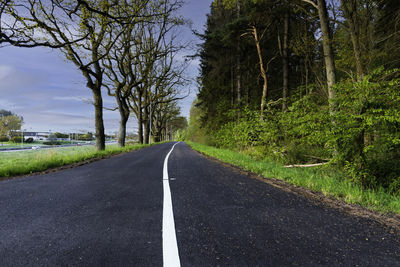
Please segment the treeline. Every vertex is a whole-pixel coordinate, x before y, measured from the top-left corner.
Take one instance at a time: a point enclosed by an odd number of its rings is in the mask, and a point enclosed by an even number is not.
[[[186,138],[220,147],[239,150],[259,158],[271,158],[286,163],[303,163],[332,162],[332,166],[344,169],[349,177],[363,186],[374,188],[383,187],[393,193],[400,193],[400,71],[400,3],[396,0],[348,0],[344,1],[306,0],[279,1],[267,0],[215,0],[207,21],[205,33],[199,35],[203,40],[199,55],[201,62],[200,88],[197,98],[192,107],[189,127],[186,132]]]
[[[86,85],[93,95],[92,103],[95,110],[95,136],[98,150],[105,150],[105,138],[103,116],[103,97],[104,91],[115,98],[116,103],[115,108],[120,114],[119,146],[125,146],[126,124],[133,113],[138,121],[139,137],[140,143],[148,143],[151,137],[156,141],[166,139],[186,120],[180,114],[177,102],[184,94],[181,89],[188,83],[185,77],[186,63],[179,60],[178,55],[185,47],[177,37],[177,31],[185,22],[177,14],[183,3],[179,0],[130,0],[122,1],[100,0],[65,1],[51,0],[20,1],[2,0],[0,4],[0,45],[12,45],[20,47],[35,47],[42,46],[57,49],[63,53],[66,60],[74,64],[79,70],[86,81]]]

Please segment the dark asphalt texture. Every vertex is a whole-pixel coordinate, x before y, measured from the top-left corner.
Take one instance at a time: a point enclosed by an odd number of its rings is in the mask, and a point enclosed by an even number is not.
[[[372,221],[351,216],[256,180],[204,158],[181,142],[175,148],[169,159],[169,174],[179,252],[182,266],[400,266],[400,246],[399,237],[390,233]],[[169,143],[151,147],[60,172],[10,180],[0,182],[0,266],[162,266],[162,218],[163,196],[162,174],[164,159],[174,143]]]

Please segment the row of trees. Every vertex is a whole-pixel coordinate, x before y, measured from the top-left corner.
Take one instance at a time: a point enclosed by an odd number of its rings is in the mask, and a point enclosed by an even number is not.
[[[263,157],[271,157],[287,162],[309,162],[327,159],[348,171],[349,177],[366,186],[374,187],[382,185],[397,193],[400,188],[399,166],[400,150],[400,94],[399,89],[400,45],[400,6],[396,0],[349,0],[343,1],[307,0],[214,0],[208,20],[206,32],[200,35],[204,42],[200,51],[201,68],[199,96],[192,108],[189,130],[189,137],[219,146],[242,150]]]
[[[103,90],[107,89],[109,95],[115,97],[120,116],[119,146],[125,146],[126,125],[131,113],[135,114],[138,121],[140,142],[148,142],[152,133],[157,133],[156,139],[161,139],[160,133],[165,131],[165,125],[170,118],[164,114],[176,113],[176,102],[181,96],[180,90],[186,83],[184,76],[186,65],[177,59],[177,55],[185,47],[177,41],[175,30],[183,24],[183,20],[177,16],[176,12],[183,3],[179,0],[126,0],[122,1],[102,0],[98,1],[72,0],[63,1],[57,0],[24,0],[18,1],[0,0],[0,46],[7,44],[22,47],[31,47],[44,46],[60,50],[68,61],[72,62],[79,70],[86,81],[86,85],[93,95],[92,103],[95,109],[95,131],[97,150],[105,150],[105,140],[103,116]]]

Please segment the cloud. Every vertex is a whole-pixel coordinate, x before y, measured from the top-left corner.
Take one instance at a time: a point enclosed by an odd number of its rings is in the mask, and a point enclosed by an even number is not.
[[[81,129],[94,130],[94,107],[83,100],[92,100],[92,93],[86,86],[86,81],[78,69],[70,62],[66,60],[64,56],[59,50],[39,47],[30,49],[18,48],[10,46],[1,48],[0,83],[0,108],[11,110],[24,117],[25,121],[24,127],[32,128],[32,130],[44,131],[51,130],[68,132],[75,129]],[[182,11],[182,15],[192,19],[194,23],[193,28],[199,31],[203,31],[206,20],[205,13],[209,12],[209,8],[212,0],[189,0]],[[192,46],[178,54],[177,60],[182,63],[186,55],[195,53],[195,45],[201,41],[193,36],[190,29],[182,30],[182,42],[192,41]],[[119,118],[118,111],[114,112],[104,111],[105,127],[107,132],[118,130]],[[178,103],[182,108],[183,115],[188,116],[191,104],[197,91],[196,86],[194,82],[185,88],[191,88],[191,95]],[[189,78],[194,79],[198,74],[199,58],[188,62],[187,74]],[[104,106],[111,108],[115,106],[115,99],[103,92]],[[138,127],[133,116],[129,121],[130,129]]]
[[[54,99],[52,100],[61,101],[69,101],[84,102],[88,102],[89,99],[85,96],[56,96],[52,98]]]
[[[0,82],[8,76],[14,71],[13,67],[6,65],[0,65]]]

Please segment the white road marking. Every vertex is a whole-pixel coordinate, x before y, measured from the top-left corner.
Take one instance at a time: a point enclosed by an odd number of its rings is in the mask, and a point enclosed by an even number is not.
[[[181,266],[180,261],[175,228],[172,203],[171,193],[169,184],[168,169],[168,159],[174,148],[179,142],[172,147],[172,148],[165,158],[163,170],[163,187],[164,191],[163,210],[163,224],[162,228],[163,244],[163,265],[166,267],[177,267]]]

